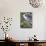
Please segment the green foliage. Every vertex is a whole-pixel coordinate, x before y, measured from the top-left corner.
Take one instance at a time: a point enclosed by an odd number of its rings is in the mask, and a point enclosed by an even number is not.
[[[32,26],[33,25],[28,23],[30,22],[25,21],[21,21],[21,25],[20,23],[21,28],[31,28]]]

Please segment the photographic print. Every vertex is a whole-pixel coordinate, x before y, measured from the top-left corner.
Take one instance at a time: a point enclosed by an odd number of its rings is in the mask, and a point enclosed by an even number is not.
[[[23,28],[32,28],[32,12],[21,12],[20,15],[20,27]]]

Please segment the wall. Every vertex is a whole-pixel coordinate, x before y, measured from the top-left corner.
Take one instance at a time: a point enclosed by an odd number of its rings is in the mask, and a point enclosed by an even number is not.
[[[39,40],[44,40],[45,39],[45,34],[46,34],[45,31],[46,30],[45,28],[45,21],[46,21],[45,19],[45,15],[46,15],[45,11],[46,12],[46,8],[43,7],[40,7],[40,8],[33,8],[33,7],[31,7],[31,5],[30,5],[28,0],[0,0],[0,18],[2,18],[3,17],[6,16],[6,17],[12,17],[13,19],[12,25],[10,31],[7,32],[10,33],[12,36],[15,37],[17,40],[26,40],[29,39],[29,37],[32,37],[35,34],[37,35],[37,39],[39,39]],[[34,14],[32,16],[33,17],[33,28],[30,29],[22,29],[20,28],[20,12],[32,12]],[[2,35],[2,33],[5,34],[1,30],[0,35]],[[2,39],[2,38],[5,39],[2,36],[0,36],[0,39]],[[44,33],[45,33],[45,34]]]

